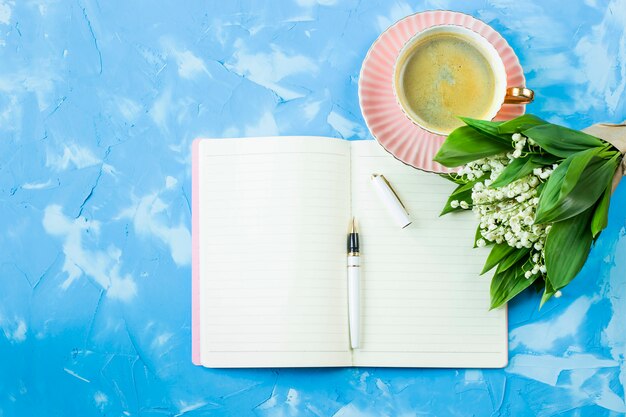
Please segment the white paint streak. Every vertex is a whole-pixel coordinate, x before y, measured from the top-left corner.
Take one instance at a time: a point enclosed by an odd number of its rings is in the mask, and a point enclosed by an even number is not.
[[[49,180],[45,182],[35,183],[37,182],[25,183],[22,186],[23,189],[32,190],[48,189],[55,185],[56,184],[51,181],[53,180]]]
[[[298,411],[298,407],[300,403],[300,397],[298,391],[291,387],[288,391],[287,397],[285,403],[290,407],[293,412],[297,412]]]
[[[60,287],[65,290],[76,280],[84,275],[90,276],[101,286],[107,290],[107,296],[127,302],[133,299],[137,291],[136,285],[130,274],[120,275],[120,264],[121,250],[112,245],[105,250],[98,249],[90,250],[85,248],[83,242],[83,234],[89,230],[91,236],[97,237],[100,227],[99,222],[81,217],[74,219],[69,218],[64,215],[60,206],[56,205],[49,205],[44,211],[43,225],[46,232],[63,239],[63,250],[65,257],[63,271],[67,273],[68,277]]]
[[[480,10],[479,17],[486,22],[497,20],[507,27],[530,51],[523,63],[525,72],[537,74],[531,77],[532,87],[540,87],[557,86],[566,89],[566,98],[553,97],[542,104],[542,111],[567,114],[587,112],[591,109],[604,110],[614,113],[623,108],[626,86],[626,0],[613,0],[603,7],[604,15],[601,21],[590,29],[585,24],[575,30],[556,15],[546,11],[543,3],[520,2],[516,0],[488,0],[490,7]],[[584,34],[572,50],[568,49],[579,30]],[[596,8],[596,0],[587,0],[585,5]],[[549,30],[537,30],[537,28],[549,28]]]
[[[626,405],[624,401],[624,398],[614,392],[610,387],[611,381],[611,375],[603,375],[601,374],[596,376],[600,385],[597,388],[597,392],[594,396],[593,399],[596,404],[604,408],[624,415],[626,412]]]
[[[363,371],[359,379],[359,383],[358,388],[362,393],[366,393],[367,391],[367,381],[370,375],[368,371]]]
[[[626,0],[612,0],[605,10],[605,14],[601,22],[593,27],[590,34],[581,38],[574,50],[581,63],[588,94],[602,99],[610,112],[615,112],[620,104],[623,103],[626,84]]]
[[[12,8],[16,2],[12,1],[6,1],[0,0],[0,23],[5,25],[9,25],[11,20],[12,12]]]
[[[129,98],[125,97],[115,97],[115,103],[118,110],[124,119],[128,121],[132,121],[136,119],[140,115],[142,108],[140,104],[133,100]]]
[[[105,163],[103,163],[102,166],[102,171],[114,177],[118,176],[117,175],[117,171],[112,165]]]
[[[272,394],[270,398],[265,401],[260,405],[257,408],[261,410],[271,409],[277,406],[277,397],[273,391]]]
[[[70,369],[64,368],[63,370],[69,374],[70,375],[76,378],[85,382],[90,383],[91,381],[79,375]]]
[[[524,67],[530,70],[536,71],[540,75],[532,81],[534,88],[538,88],[567,83],[580,84],[588,81],[577,71],[564,71],[564,68],[568,68],[572,66],[572,60],[570,54],[563,52],[549,54],[530,54],[526,59],[524,63]]]
[[[149,112],[150,115],[155,124],[159,127],[161,131],[167,133],[168,131],[167,123],[168,117],[172,108],[172,91],[168,88],[155,100],[152,107]]]
[[[610,359],[604,359],[598,358],[590,354],[580,354],[576,353],[569,356],[560,357],[551,355],[540,355],[518,354],[512,357],[509,365],[505,372],[521,375],[527,378],[542,382],[552,386],[556,386],[560,373],[566,370],[609,368],[620,366],[617,361]],[[577,391],[580,387],[573,387]]]
[[[392,414],[383,414],[370,408],[367,410],[361,409],[351,402],[347,404],[338,410],[332,417],[374,417],[389,416]],[[416,416],[415,412],[406,415]]]
[[[623,359],[626,358],[626,333],[624,330],[624,317],[626,317],[626,287],[625,283],[626,271],[626,257],[622,256],[615,256],[613,259],[610,257],[604,259],[606,269],[612,261],[614,264],[609,273],[608,282],[606,293],[606,298],[610,301],[612,309],[611,318],[603,333],[603,344],[605,344],[610,348],[611,356],[621,362],[619,377],[621,386],[626,387],[626,366]],[[623,228],[621,234],[615,239],[619,239],[614,250],[614,254],[622,254],[626,253],[626,239]],[[618,189],[622,194],[623,198],[624,192]],[[622,188],[626,184],[622,184]]]
[[[303,7],[311,7],[316,5],[329,6],[335,5],[337,2],[337,0],[296,0],[298,4],[299,5]]]
[[[307,56],[295,54],[288,54],[281,50],[275,45],[270,45],[271,52],[249,53],[245,51],[241,40],[235,43],[235,52],[231,61],[225,64],[226,68],[252,81],[273,91],[281,97],[287,100],[298,98],[304,95],[280,84],[282,80],[290,76],[302,73],[316,73],[318,70],[318,64],[313,60]]]
[[[189,51],[185,51],[177,56],[178,68],[178,73],[181,77],[186,78],[194,78],[198,75],[204,73],[209,74],[203,61]]]
[[[71,166],[80,169],[95,165],[101,163],[100,159],[94,156],[92,152],[87,148],[75,144],[68,145],[64,145],[61,156],[50,149],[47,151],[46,158],[46,167],[49,167],[57,171],[62,171],[67,169]]]
[[[314,102],[309,102],[304,104],[302,107],[304,117],[309,121],[313,120],[314,117],[319,113],[322,101],[312,101]]]
[[[229,138],[235,138],[239,136],[240,136],[240,130],[239,128],[234,126],[230,126],[230,127],[224,129],[222,133],[222,137]]]
[[[398,1],[391,8],[389,13],[384,16],[378,16],[376,21],[377,23],[377,29],[381,32],[385,31],[386,29],[397,21],[405,17],[414,13],[414,9],[405,2]]]
[[[155,237],[164,243],[169,247],[172,258],[177,265],[189,265],[191,261],[191,237],[190,232],[184,224],[170,225],[171,221],[167,217],[168,206],[156,193],[145,196],[141,198],[132,206],[122,211],[119,218],[130,218],[133,220],[134,230],[138,235],[148,237]]]
[[[482,371],[480,370],[469,369],[465,371],[464,379],[466,384],[472,384],[480,382],[481,384],[484,380],[484,377]]]
[[[166,53],[175,59],[177,66],[178,75],[185,79],[193,79],[200,75],[205,74],[211,77],[211,75],[207,69],[203,60],[197,56],[191,51],[185,48],[182,48],[176,44],[172,39],[163,39],[161,43]]]
[[[96,391],[94,395],[94,401],[97,407],[99,407],[101,411],[107,403],[108,405],[108,397],[104,393],[100,391]]]
[[[279,135],[279,130],[276,122],[272,113],[268,111],[261,116],[256,124],[252,124],[245,127],[244,132],[245,136],[275,136]]]
[[[577,335],[580,328],[585,322],[587,313],[592,304],[598,300],[583,296],[571,303],[571,305],[557,316],[550,316],[549,320],[545,320],[541,322],[535,322],[513,329],[510,333],[510,348],[515,349],[522,345],[534,351],[539,353],[548,351],[554,347],[556,341],[565,337],[573,336]]]
[[[375,383],[378,389],[384,397],[390,397],[390,393],[389,386],[383,381],[379,378],[377,378]]]
[[[171,176],[166,176],[165,183],[165,185],[167,189],[171,189],[175,187],[178,183],[178,180],[175,178]]]
[[[178,67],[178,74],[182,77],[188,79],[192,79],[199,75],[204,74],[210,75],[203,61],[192,53],[193,52],[187,50],[185,51],[177,52],[175,55]]]
[[[346,139],[354,137],[362,138],[365,136],[365,132],[362,126],[354,122],[339,114],[337,111],[333,110],[329,114],[327,118],[327,122],[344,138]]]
[[[518,38],[527,40],[530,46],[534,48],[541,48],[542,56],[547,51],[551,51],[555,49],[564,42],[571,41],[570,34],[567,26],[559,19],[557,14],[546,12],[543,3],[539,2],[535,4],[528,2],[520,2],[516,0],[488,0],[489,7],[479,10],[479,16],[482,20],[487,21],[499,19],[503,24],[514,32]],[[549,28],[549,30],[537,30],[537,28]],[[568,73],[562,76],[567,77]]]
[[[207,403],[208,402],[200,401],[192,403],[188,403],[184,401],[179,401],[179,413],[174,416],[174,417],[178,417],[183,415],[188,412],[196,410],[206,405]]]
[[[25,341],[28,329],[24,320],[20,318],[14,318],[12,321],[2,316],[0,316],[0,326],[7,340],[8,340],[12,343],[21,343]]]
[[[168,341],[172,338],[173,334],[168,332],[164,332],[156,337],[153,341],[151,345],[152,348],[154,349],[163,347]]]
[[[8,73],[0,75],[0,92],[7,94],[11,94],[22,95],[26,93],[33,93],[37,98],[38,107],[40,111],[52,110],[52,106],[56,106],[56,103],[51,104],[51,101],[59,99],[54,94],[56,83],[63,79],[57,75],[58,69],[48,62],[39,61],[27,68],[23,68],[14,73]]]
[[[14,122],[17,120],[21,120],[23,112],[21,103],[18,95],[14,94],[7,94],[6,97],[8,102],[0,111],[0,124],[3,128],[17,132],[22,128]]]
[[[23,320],[19,320],[17,327],[13,332],[11,336],[12,340],[16,342],[22,342],[26,340],[27,327],[24,321]]]

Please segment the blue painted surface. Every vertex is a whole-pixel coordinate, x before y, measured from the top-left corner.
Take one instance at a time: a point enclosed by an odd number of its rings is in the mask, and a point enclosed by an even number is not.
[[[338,0],[171,2],[0,0],[0,416],[172,416],[176,415],[273,416],[423,416],[611,416],[624,414],[626,330],[626,184],[612,198],[609,226],[596,243],[584,270],[562,296],[538,311],[539,296],[527,293],[510,306],[510,365],[504,370],[317,369],[305,370],[207,370],[190,364],[190,143],[197,136],[232,136],[304,134],[338,136],[351,139],[369,136],[357,103],[357,76],[368,46],[390,23],[413,12],[438,8],[459,10],[481,18],[501,32],[519,54],[530,85],[539,92],[529,111],[579,129],[595,121],[620,121],[626,118],[626,0],[580,2],[496,0],[478,1],[342,1]]]

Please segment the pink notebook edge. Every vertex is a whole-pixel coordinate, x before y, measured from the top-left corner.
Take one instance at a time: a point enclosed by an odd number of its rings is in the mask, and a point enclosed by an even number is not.
[[[198,138],[193,141],[192,146],[192,362],[196,365],[201,365],[200,350],[200,298],[199,287],[200,283],[199,270],[199,144],[202,139]]]

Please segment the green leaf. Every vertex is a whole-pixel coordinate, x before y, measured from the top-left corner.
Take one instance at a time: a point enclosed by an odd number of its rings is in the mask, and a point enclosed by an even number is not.
[[[485,240],[487,246],[493,245],[493,242],[486,240],[482,234],[481,230],[480,225],[479,225],[476,230],[474,241],[473,248],[477,248],[478,247],[477,243],[479,239],[481,239]]]
[[[478,181],[476,180],[461,184],[460,184],[453,192],[448,199],[440,215],[441,216],[451,212],[465,210],[460,207],[453,208],[450,203],[455,200],[459,201],[464,201],[471,205],[472,203],[472,197],[471,199],[473,185]]]
[[[496,179],[491,185],[492,188],[498,188],[510,184],[510,183],[531,173],[533,168],[528,169],[527,165],[530,166],[531,164],[531,156],[526,156],[526,157],[514,159],[500,174]]]
[[[572,155],[567,159],[571,159],[569,166],[563,178],[560,190],[560,198],[562,198],[571,192],[576,185],[581,175],[592,159],[595,156],[603,149],[598,147],[596,148],[591,148],[581,152]]]
[[[556,125],[550,124],[541,124],[522,131],[524,135],[532,139],[541,147],[546,151],[554,155],[565,158],[575,153],[586,150],[593,147],[601,147],[605,146],[605,142],[595,137],[582,132]]]
[[[483,269],[481,275],[492,269],[494,267],[505,257],[516,249],[505,243],[494,245],[487,259]]]
[[[536,162],[534,156],[528,156],[515,159],[505,168],[491,185],[492,188],[498,188],[509,184],[532,173],[533,169],[543,166],[544,164]]]
[[[442,173],[437,175],[451,182],[458,184],[463,184],[467,183],[467,180],[460,176],[454,173]]]
[[[512,139],[510,135],[501,135],[498,130],[498,126],[503,123],[501,122],[487,121],[483,120],[475,119],[464,117],[459,117],[463,122],[494,140],[502,143],[506,145],[510,148],[511,147]]]
[[[546,302],[554,295],[556,291],[552,287],[549,281],[550,280],[545,280],[545,287],[544,292],[541,299],[539,309],[541,309],[545,303]]]
[[[447,167],[456,167],[481,158],[505,152],[511,149],[511,145],[498,142],[492,139],[488,136],[469,126],[463,126],[456,129],[448,136],[435,156],[433,160]]]
[[[568,284],[576,275],[580,270],[586,261],[590,248],[592,240],[590,225],[592,209],[587,210],[566,220],[554,223],[547,237],[544,250],[547,272],[547,276],[553,289],[557,290],[562,288]]]
[[[515,248],[515,252],[511,253],[503,259],[498,266],[497,272],[502,272],[507,270],[517,264],[526,257],[527,257],[530,251],[530,248],[521,248],[519,249]]]
[[[546,187],[546,184],[548,183],[543,182],[539,184],[536,189],[537,190],[536,194],[537,196],[541,196],[542,193]]]
[[[591,229],[594,240],[602,230],[607,226],[608,220],[608,213],[610,202],[611,193],[612,187],[612,179],[611,179],[597,205],[594,211],[591,222]]]
[[[533,155],[533,161],[542,166],[548,165],[552,165],[564,159],[550,154],[543,154],[541,155]]]
[[[535,223],[539,224],[543,214],[548,212],[554,208],[559,198],[562,180],[568,169],[572,159],[566,159],[555,169],[554,169],[547,182],[540,184],[541,189],[536,190],[539,197],[535,218]]]
[[[571,159],[566,159],[551,175],[544,190],[540,196],[534,223],[539,224],[562,221],[577,215],[594,205],[605,189],[606,185],[612,178],[618,165],[618,159],[617,155],[608,160],[594,157],[583,171],[573,190],[566,195],[560,193],[562,182],[571,163]]]
[[[478,248],[477,243],[480,238],[485,239],[483,238],[481,230],[480,225],[478,225],[475,234],[474,239],[474,243],[473,248]]]
[[[525,130],[537,125],[546,124],[547,122],[531,114],[526,114],[513,119],[499,125],[498,128],[498,132],[501,134],[508,134],[519,133]]]
[[[537,294],[544,291],[545,289],[545,280],[541,279],[537,279],[539,280],[535,280],[532,285],[532,288]]]
[[[451,194],[451,196],[460,195],[466,192],[467,191],[471,191],[476,183],[483,180],[485,177],[484,175],[479,178],[470,181],[466,181],[465,183],[459,185]]]
[[[538,278],[539,274],[537,274],[528,279],[524,277],[525,272],[532,269],[529,262],[527,264],[519,268],[512,268],[502,272],[496,273],[492,279],[490,288],[491,300],[491,305],[490,310],[501,306],[527,288]]]

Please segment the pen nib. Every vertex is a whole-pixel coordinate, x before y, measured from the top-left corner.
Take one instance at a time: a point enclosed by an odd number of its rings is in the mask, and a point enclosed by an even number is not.
[[[350,228],[347,239],[347,248],[349,256],[358,256],[359,250],[359,244],[358,225],[356,220],[353,216]]]
[[[352,221],[350,227],[350,233],[358,233],[358,224],[354,216],[352,219]]]

